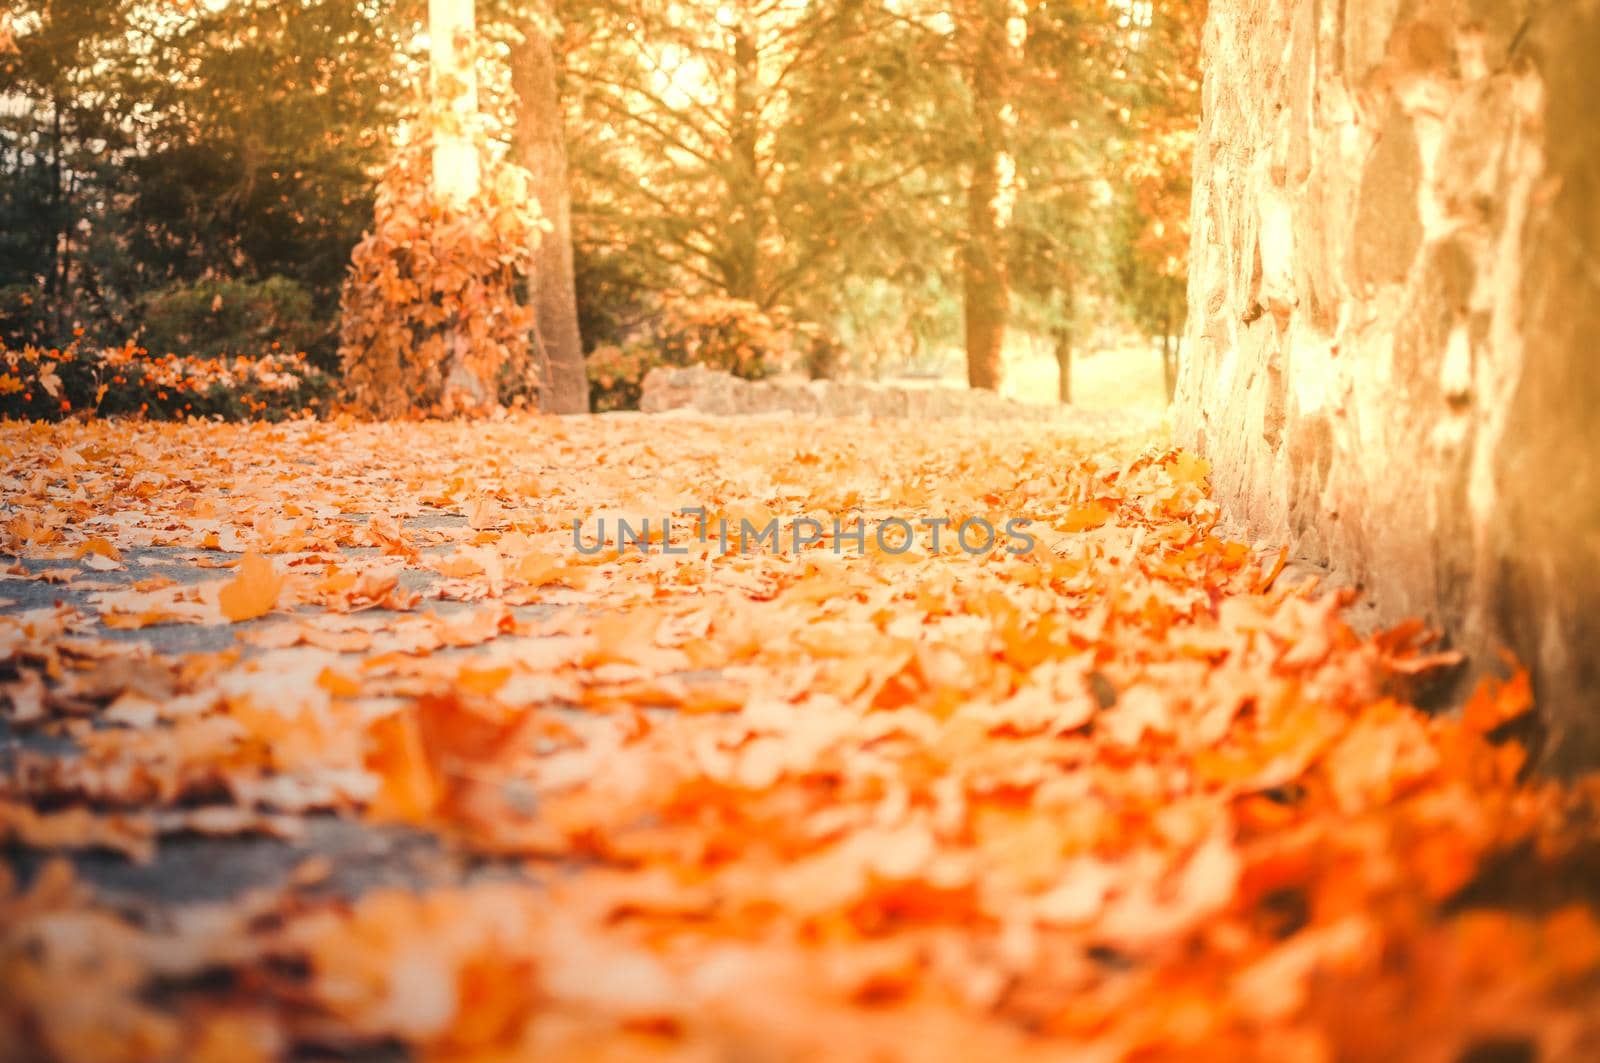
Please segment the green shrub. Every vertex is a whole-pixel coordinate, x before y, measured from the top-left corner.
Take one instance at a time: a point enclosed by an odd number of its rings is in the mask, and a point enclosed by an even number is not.
[[[796,335],[800,366],[811,380],[832,379],[840,372],[845,360],[846,350],[841,342],[818,325],[807,322],[796,327]]]
[[[276,420],[325,411],[332,395],[332,381],[301,354],[270,353],[252,358],[153,356],[130,342],[119,348],[83,349],[75,342],[64,348],[25,347],[20,349],[0,348],[0,418],[55,420],[82,414],[143,416],[166,420],[191,417]]]
[[[694,364],[722,370],[744,379],[758,379],[777,372],[800,368],[814,377],[830,375],[838,363],[838,345],[816,325],[797,323],[789,312],[779,309],[764,311],[752,303],[721,296],[663,299],[648,324],[627,342],[599,347],[587,359],[593,409],[602,411],[638,408],[644,375],[657,366],[687,367]]]
[[[0,343],[37,344],[49,342],[50,323],[36,297],[38,284],[14,284],[0,287]]]
[[[667,364],[659,351],[648,344],[634,343],[624,347],[609,345],[598,348],[586,357],[586,366],[590,387],[591,409],[596,412],[637,409],[641,398],[643,379],[652,368]]]
[[[275,349],[303,351],[321,338],[327,324],[317,322],[312,297],[296,282],[277,275],[263,281],[215,280],[172,285],[145,296],[140,316],[143,326],[140,344],[157,355],[177,351],[191,357],[212,358],[230,355],[260,355]]]

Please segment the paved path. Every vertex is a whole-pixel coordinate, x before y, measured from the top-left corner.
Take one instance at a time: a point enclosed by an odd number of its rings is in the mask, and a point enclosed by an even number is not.
[[[1342,594],[1308,591],[1274,545],[1229,541],[1200,460],[1108,425],[673,415],[443,424],[0,426],[0,777],[0,973],[0,1057],[83,1060],[335,1058],[1042,1059],[1589,1057],[1600,1041],[1600,918],[1593,890],[1600,786],[1555,787],[1523,776],[1527,688],[1514,678],[1447,720],[1413,707],[1427,680],[1456,665],[1412,631],[1360,635],[1346,623]],[[619,551],[617,519],[653,531]]]

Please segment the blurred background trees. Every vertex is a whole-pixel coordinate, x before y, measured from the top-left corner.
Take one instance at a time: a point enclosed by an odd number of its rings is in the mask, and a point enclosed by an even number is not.
[[[110,344],[132,336],[151,302],[171,301],[177,287],[231,283],[216,292],[228,323],[256,312],[268,330],[289,289],[308,300],[315,331],[306,348],[330,365],[334,354],[339,290],[353,246],[370,223],[375,181],[405,107],[404,68],[411,34],[399,11],[389,4],[325,0],[231,0],[227,5],[138,3],[127,0],[20,0],[10,16],[16,46],[0,63],[0,340],[57,342],[79,327]]]
[[[1035,398],[1072,398],[1072,366],[1109,348],[1174,360],[1183,317],[1189,166],[1203,0],[514,0],[478,0],[479,61],[490,148],[529,170],[548,230],[522,297],[538,310],[543,355],[565,365],[567,403],[584,403],[578,356],[602,350],[607,373],[640,360],[615,353],[653,342],[663,324],[725,317],[787,323],[772,370],[945,375]],[[80,329],[88,342],[238,354],[280,343],[336,369],[340,297],[355,246],[372,226],[377,182],[425,105],[427,5],[421,0],[18,0],[0,34],[0,343],[64,344]]]

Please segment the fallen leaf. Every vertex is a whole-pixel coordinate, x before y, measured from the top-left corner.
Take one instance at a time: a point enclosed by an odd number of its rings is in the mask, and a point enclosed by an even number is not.
[[[284,580],[269,560],[259,555],[251,553],[244,556],[240,562],[237,576],[219,590],[219,601],[223,614],[230,622],[237,623],[264,616],[274,609],[284,586]]]

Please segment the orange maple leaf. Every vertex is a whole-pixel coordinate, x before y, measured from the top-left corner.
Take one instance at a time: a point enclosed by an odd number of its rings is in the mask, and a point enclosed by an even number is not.
[[[284,577],[278,573],[270,561],[252,552],[241,560],[236,578],[224,586],[219,593],[219,603],[222,611],[229,621],[236,623],[260,617],[270,613],[276,605],[284,584]]]

